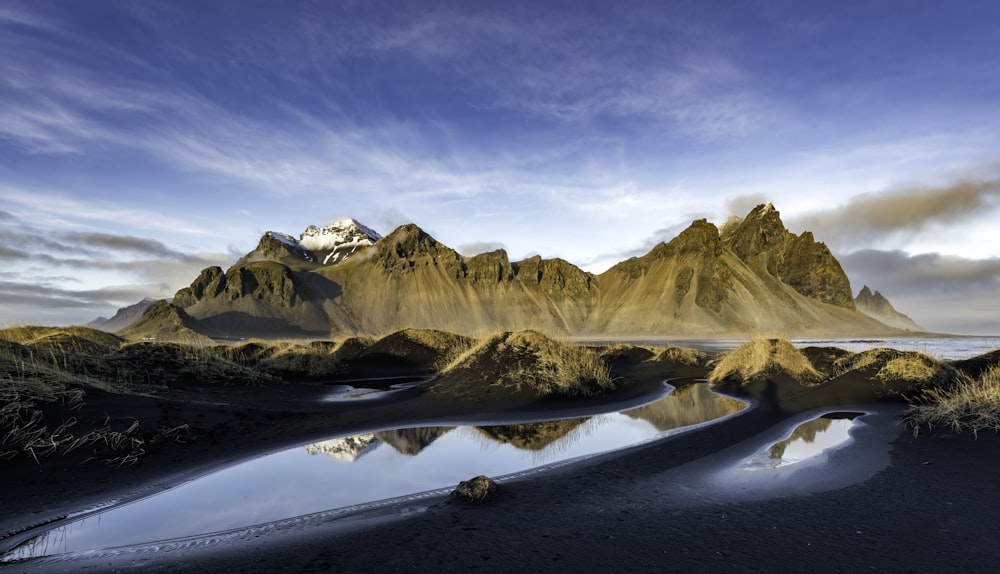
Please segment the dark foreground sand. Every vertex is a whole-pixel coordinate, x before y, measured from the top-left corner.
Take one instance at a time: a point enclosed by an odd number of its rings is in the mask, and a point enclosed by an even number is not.
[[[992,434],[978,437],[913,436],[896,424],[899,406],[879,404],[853,446],[837,452],[828,462],[769,486],[735,482],[720,488],[715,471],[736,460],[745,449],[816,410],[816,401],[783,401],[781,409],[764,395],[760,404],[739,416],[654,443],[502,482],[499,498],[489,506],[468,506],[443,495],[362,509],[354,513],[321,515],[204,539],[3,566],[10,572],[170,572],[553,571],[635,571],[992,572],[1000,561],[995,525],[1000,515],[1000,500],[994,491],[1000,472],[1000,438]],[[321,414],[296,407],[296,401],[264,400],[255,408],[203,407],[217,434],[157,455],[156,464],[111,473],[90,465],[62,469],[77,476],[45,471],[32,478],[30,465],[12,465],[5,468],[2,528],[9,533],[106,497],[141,491],[248,456],[363,426],[378,417],[401,422],[483,416],[469,405],[425,404],[404,394],[391,401]],[[506,412],[536,413],[581,407],[577,404],[503,405]],[[646,381],[612,400],[628,403],[652,388]],[[842,397],[829,410],[846,408]],[[221,424],[242,415],[242,424]]]

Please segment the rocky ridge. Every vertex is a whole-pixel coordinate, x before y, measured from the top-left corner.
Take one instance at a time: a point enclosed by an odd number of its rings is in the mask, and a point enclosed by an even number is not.
[[[262,237],[256,249],[242,258],[239,263],[251,263],[259,261],[281,261],[292,264],[303,262],[324,265],[334,265],[343,261],[361,249],[373,245],[382,237],[376,232],[353,219],[342,219],[324,227],[310,225],[297,239],[290,235],[274,231],[268,231]]]
[[[776,209],[770,204],[756,206],[746,217],[730,219],[722,230],[705,220],[698,220],[672,240],[655,246],[648,254],[621,262],[600,275],[590,274],[563,260],[536,257],[512,262],[503,249],[467,257],[444,245],[414,224],[404,225],[368,245],[362,236],[333,233],[354,250],[325,265],[338,246],[319,242],[319,227],[293,243],[288,236],[265,234],[257,248],[228,270],[209,268],[175,296],[173,304],[183,311],[198,331],[215,336],[326,336],[421,328],[473,334],[497,330],[534,329],[549,333],[588,336],[748,335],[754,333],[850,335],[891,334],[895,329],[857,311],[847,276],[827,247],[808,232],[796,236],[785,228]],[[297,250],[307,244],[317,250],[310,261]],[[370,240],[375,233],[357,223],[356,228]]]

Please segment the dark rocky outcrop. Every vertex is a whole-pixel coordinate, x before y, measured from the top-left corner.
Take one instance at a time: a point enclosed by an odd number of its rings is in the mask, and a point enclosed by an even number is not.
[[[289,264],[293,264],[301,262],[315,263],[318,261],[317,256],[308,249],[297,242],[293,237],[278,233],[269,231],[262,236],[256,248],[241,259],[238,263],[250,263],[260,261],[278,261]]]
[[[849,281],[841,266],[825,244],[815,241],[812,233],[807,231],[797,236],[787,230],[781,221],[779,212],[769,203],[756,206],[741,222],[728,225],[722,239],[739,258],[755,269],[767,272],[806,297],[849,309],[854,309],[854,302]]]

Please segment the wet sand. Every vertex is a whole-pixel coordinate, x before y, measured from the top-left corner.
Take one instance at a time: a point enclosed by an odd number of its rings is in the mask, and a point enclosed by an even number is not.
[[[992,493],[1000,468],[1000,438],[992,434],[978,437],[913,436],[896,425],[897,406],[880,404],[867,431],[856,436],[856,444],[832,454],[826,464],[764,492],[735,483],[732,489],[712,485],[717,470],[740,458],[748,444],[759,444],[819,407],[835,411],[857,402],[860,393],[810,393],[797,400],[789,389],[777,388],[758,393],[758,405],[743,414],[662,440],[503,481],[497,501],[487,506],[467,506],[442,494],[343,513],[328,513],[209,538],[3,566],[11,572],[96,572],[137,569],[154,572],[196,572],[451,571],[734,571],[899,572],[990,571],[1000,557],[991,526],[1000,515],[1000,501]],[[303,407],[324,388],[286,389],[270,398],[264,390],[248,405],[173,405],[212,431],[189,445],[171,445],[130,470],[86,465],[57,469],[5,462],[2,531],[16,531],[107,498],[145,492],[247,457],[385,421],[402,424],[517,414],[527,418],[641,400],[658,382],[640,376],[620,395],[591,402],[552,402],[496,405],[428,403],[401,392],[383,403],[364,401],[319,411]],[[820,492],[809,492],[826,477]]]

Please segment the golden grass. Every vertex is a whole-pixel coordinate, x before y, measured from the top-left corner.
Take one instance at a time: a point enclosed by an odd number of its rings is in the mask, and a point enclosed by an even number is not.
[[[951,385],[961,374],[952,366],[923,353],[912,351],[901,351],[884,348],[877,348],[846,356],[834,362],[834,367],[838,375],[856,370],[888,387],[894,387],[899,393],[910,394],[918,390]]]
[[[170,428],[142,429],[138,420],[78,420],[75,413],[86,405],[88,390],[97,389],[111,393],[130,395],[149,394],[178,376],[199,377],[209,382],[244,382],[253,380],[253,373],[203,347],[146,343],[128,344],[116,336],[86,328],[17,327],[0,330],[0,460],[26,456],[38,462],[47,456],[69,454],[85,448],[93,459],[120,466],[135,464],[152,441],[183,441],[190,437],[190,429],[185,425]]]
[[[937,370],[926,362],[914,357],[898,357],[888,361],[879,370],[875,377],[882,381],[901,380],[919,382],[926,382],[931,380],[936,376]]]
[[[450,362],[450,358],[464,352],[475,340],[465,336],[432,329],[404,329],[384,336],[373,342],[357,354],[358,358],[373,357],[396,359],[415,364],[428,365],[434,370],[439,370]]]
[[[680,364],[693,367],[701,365],[707,358],[707,354],[701,351],[685,347],[671,346],[664,349],[658,353],[654,360]]]
[[[958,375],[953,384],[925,390],[919,398],[913,400],[905,419],[912,428],[915,437],[923,427],[929,430],[936,428],[948,429],[956,433],[970,432],[975,435],[984,430],[1000,431],[1000,365],[996,365],[985,371],[977,381],[963,374]]]
[[[723,356],[709,374],[708,381],[714,384],[727,380],[738,379],[744,384],[756,379],[763,378],[780,373],[784,373],[804,384],[815,384],[823,379],[823,375],[815,369],[807,357],[785,339],[754,339]]]
[[[333,378],[346,373],[346,366],[336,352],[338,344],[326,341],[315,341],[305,344],[286,341],[267,343],[253,341],[222,350],[227,357],[243,365],[259,369],[271,375],[286,378],[312,379]]]
[[[441,370],[438,377],[456,377],[464,380],[496,385],[517,391],[530,388],[539,396],[557,395],[572,396],[580,395],[589,396],[614,388],[609,366],[594,350],[583,346],[556,341],[536,331],[527,330],[512,333],[508,332],[497,333],[482,340],[462,352],[456,354],[453,360]]]

